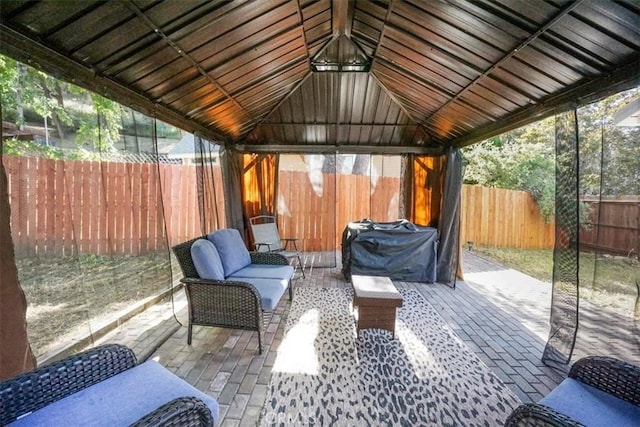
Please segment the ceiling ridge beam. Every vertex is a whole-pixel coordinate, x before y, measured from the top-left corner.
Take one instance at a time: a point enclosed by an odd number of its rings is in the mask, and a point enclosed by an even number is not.
[[[550,19],[541,27],[522,41],[514,48],[509,51],[490,67],[477,77],[450,99],[441,106],[433,113],[425,119],[426,123],[447,107],[462,97],[465,93],[478,84],[498,68],[519,52],[548,31],[551,27],[584,2],[584,0],[577,0],[569,3]]]
[[[331,0],[332,14],[332,19],[333,29],[332,33],[334,38],[337,38],[343,35],[350,38],[352,26],[352,22],[355,6],[355,0]]]
[[[383,23],[382,30],[372,56],[371,65],[371,70],[369,73],[384,91],[409,119],[420,126],[427,137],[428,140],[431,140],[431,136],[421,124],[405,107],[381,81],[375,73],[374,66],[377,60],[377,53],[384,37],[386,36],[386,30],[388,27],[387,23],[390,17],[393,6],[393,0],[390,0],[388,9],[387,9]]]
[[[130,0],[128,0],[126,3],[150,28],[181,56],[191,63],[192,66],[197,69],[200,74],[204,77],[212,84],[229,100],[240,109],[250,121],[251,115],[244,106],[243,106],[228,92],[218,83],[216,79],[211,76],[206,70],[183,49],[160,29],[151,19]]]

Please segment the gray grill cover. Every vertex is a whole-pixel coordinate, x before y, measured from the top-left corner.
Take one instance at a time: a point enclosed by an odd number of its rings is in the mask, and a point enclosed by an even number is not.
[[[362,275],[386,276],[394,280],[400,280],[422,282],[436,282],[437,250],[438,234],[436,228],[417,226],[405,220],[388,223],[379,223],[366,220],[349,223],[343,233],[342,246],[343,264],[342,273],[349,281],[351,274]]]

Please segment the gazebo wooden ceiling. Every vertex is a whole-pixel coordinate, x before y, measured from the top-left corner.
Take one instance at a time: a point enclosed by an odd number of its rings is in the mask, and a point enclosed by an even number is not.
[[[607,1],[525,0],[447,1],[424,0],[388,1],[310,0],[205,1],[197,0],[49,1],[3,0],[0,6],[0,52],[63,79],[72,82],[183,129],[240,150],[263,152],[308,152],[435,153],[452,146],[461,147],[567,109],[640,84],[640,3],[636,0]]]

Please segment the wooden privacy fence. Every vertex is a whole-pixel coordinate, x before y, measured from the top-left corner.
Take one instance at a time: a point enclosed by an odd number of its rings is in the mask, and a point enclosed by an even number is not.
[[[640,196],[603,196],[601,199],[595,196],[585,196],[580,199],[591,207],[589,227],[581,230],[580,235],[580,243],[583,248],[592,250],[597,248],[601,252],[623,255],[640,259]]]
[[[505,247],[529,249],[553,248],[555,228],[553,223],[546,224],[541,214],[538,205],[529,193],[522,191],[493,188],[470,185],[463,185],[462,189],[461,210],[461,244],[465,245],[469,241],[473,241],[476,246]]]
[[[341,244],[342,232],[349,222],[367,218],[383,222],[398,220],[398,211],[400,178],[380,177],[373,186],[368,176],[340,175],[335,176],[326,174],[318,182],[312,183],[313,179],[303,172],[280,171],[280,184],[279,225],[282,236],[295,236],[301,240],[304,251],[329,250],[327,242],[334,242],[338,249]],[[545,222],[535,201],[528,192],[463,185],[461,205],[461,245],[471,240],[477,245],[522,248],[552,248],[554,241],[554,225]]]
[[[302,249],[306,251],[323,251],[340,248],[342,233],[349,222],[368,218],[378,221],[392,221],[398,219],[398,210],[399,178],[387,177],[379,177],[373,186],[369,177],[360,175],[324,174],[317,176],[310,175],[304,172],[292,171],[279,171],[279,229],[281,236],[295,236],[300,240]]]
[[[167,242],[171,245],[201,234],[197,188],[196,167],[192,165],[125,163],[43,159],[27,157],[3,156],[8,177],[12,232],[17,256],[59,256],[79,253],[92,254],[137,254],[166,249]],[[320,251],[340,248],[342,232],[349,222],[368,218],[383,222],[397,220],[400,178],[380,177],[373,184],[368,176],[321,174],[313,176],[303,172],[280,171],[279,202],[281,236],[297,236],[305,251]],[[526,192],[463,185],[461,245],[470,240],[479,245],[524,248],[548,248],[553,246],[553,224],[545,224],[533,199]],[[220,167],[212,166],[218,201],[218,215],[223,216],[223,191]]]
[[[7,174],[11,216],[12,235],[17,256],[62,256],[74,254],[140,254],[166,249],[167,241],[171,244],[188,239],[200,233],[200,217],[198,203],[195,166],[169,164],[100,162],[69,160],[58,160],[29,157],[2,156]],[[213,167],[218,193],[222,195],[222,181],[219,167]]]

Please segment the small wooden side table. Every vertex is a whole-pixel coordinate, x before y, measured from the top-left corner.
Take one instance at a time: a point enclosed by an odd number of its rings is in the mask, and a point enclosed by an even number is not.
[[[353,308],[358,308],[357,337],[361,329],[376,328],[388,330],[392,332],[392,338],[395,338],[396,309],[404,304],[402,296],[395,287],[389,277],[352,275],[351,282],[354,291],[353,300]]]

